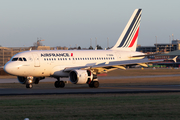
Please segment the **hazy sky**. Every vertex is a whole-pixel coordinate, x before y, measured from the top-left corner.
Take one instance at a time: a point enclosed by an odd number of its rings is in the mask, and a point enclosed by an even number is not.
[[[158,43],[169,43],[170,39],[170,35],[174,34],[174,39],[180,39],[180,0],[0,0],[0,45],[6,47],[16,47],[31,46],[37,41],[37,37],[44,39],[43,45],[54,47],[59,46],[75,47],[77,43],[77,45],[83,47],[90,47],[90,40],[92,37],[92,46],[95,47],[95,38],[97,38],[97,44],[101,45],[105,49],[107,46],[107,36],[109,39],[109,46],[113,46],[116,42],[133,12],[137,8],[142,8],[142,15],[139,36],[138,44],[145,46],[152,46],[156,41],[156,35]]]

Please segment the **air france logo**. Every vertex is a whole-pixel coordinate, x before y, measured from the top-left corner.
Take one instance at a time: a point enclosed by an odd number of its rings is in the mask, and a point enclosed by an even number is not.
[[[67,53],[41,53],[41,57],[69,57],[71,56]]]

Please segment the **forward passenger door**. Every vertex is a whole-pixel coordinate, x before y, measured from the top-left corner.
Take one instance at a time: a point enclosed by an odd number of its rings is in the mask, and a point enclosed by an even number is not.
[[[39,54],[33,53],[34,63],[34,67],[40,67],[40,61],[38,55]]]

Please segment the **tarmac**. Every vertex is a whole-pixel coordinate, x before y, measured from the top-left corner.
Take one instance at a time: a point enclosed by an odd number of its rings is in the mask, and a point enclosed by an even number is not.
[[[70,82],[66,84],[67,85],[63,88],[55,88],[54,86],[54,82],[57,80],[53,78],[46,78],[45,80],[39,81],[41,82],[37,85],[33,85],[35,86],[31,89],[27,89],[25,86],[25,85],[20,84],[16,78],[2,79],[0,79],[0,96],[11,95],[40,95],[59,94],[108,94],[117,93],[121,94],[134,93],[159,93],[176,92],[180,92],[180,85],[176,84],[177,85],[124,85],[120,83],[119,84],[119,79],[139,78],[145,78],[160,77],[164,76],[162,77],[180,76],[180,75],[158,75],[154,76],[129,76],[125,77],[119,76],[113,77],[107,76],[97,77],[99,78],[100,86],[99,88],[89,88],[87,84],[83,85],[75,85],[70,83]],[[4,84],[6,84],[6,87],[3,87]],[[65,80],[69,80],[67,79],[62,79]],[[18,84],[18,88],[17,86]]]
[[[55,89],[57,88],[51,89],[35,89],[17,88],[12,88],[0,89],[0,96],[9,95],[41,95],[58,94],[107,94],[118,93],[122,94],[135,93],[159,93],[176,92],[180,92],[180,85],[155,85],[147,86],[143,85],[145,86],[128,86],[110,87],[106,87],[92,88],[84,87],[74,88],[76,87],[67,88]]]

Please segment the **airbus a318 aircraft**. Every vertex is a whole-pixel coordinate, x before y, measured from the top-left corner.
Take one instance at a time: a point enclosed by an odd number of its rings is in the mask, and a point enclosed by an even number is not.
[[[147,59],[144,59],[144,54],[140,52],[136,52],[136,49],[140,24],[142,9],[135,9],[130,19],[119,38],[116,44],[111,49],[107,50],[33,50],[21,52],[13,56],[10,61],[5,64],[4,69],[9,74],[17,76],[18,79],[21,84],[26,84],[26,88],[32,88],[34,84],[38,84],[40,80],[44,79],[46,77],[53,77],[57,79],[57,80],[54,84],[56,88],[63,88],[65,85],[64,81],[60,80],[60,78],[69,77],[69,80],[74,84],[87,84],[93,88],[99,88],[99,83],[97,78],[97,74],[98,74],[114,70],[119,68],[124,70],[126,66],[136,65],[138,64],[142,66],[147,66],[145,63],[153,62]]]

